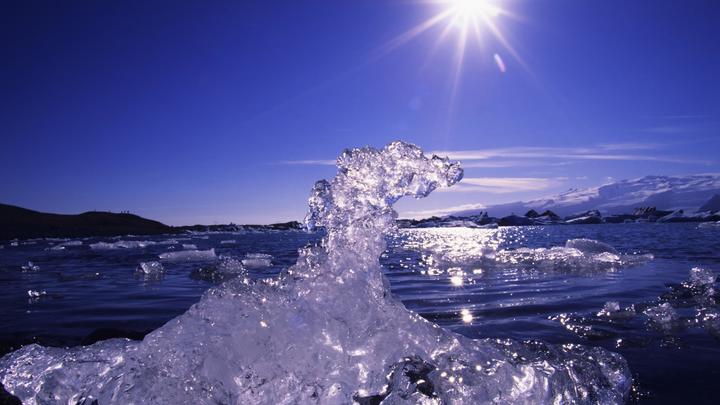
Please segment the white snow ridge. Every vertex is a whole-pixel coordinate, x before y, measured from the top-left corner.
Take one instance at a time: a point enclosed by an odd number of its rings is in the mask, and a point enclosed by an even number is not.
[[[631,383],[629,368],[621,356],[605,350],[577,345],[552,346],[539,342],[526,343],[497,339],[472,340],[441,328],[410,311],[392,296],[378,260],[385,247],[384,234],[394,228],[392,204],[402,196],[425,197],[436,188],[453,185],[463,177],[459,165],[438,157],[426,158],[418,147],[396,141],[380,150],[369,148],[346,150],[338,159],[339,173],[330,181],[320,181],[313,187],[306,224],[326,227],[327,235],[319,246],[302,249],[297,263],[275,279],[253,282],[241,276],[207,292],[200,301],[182,315],[153,332],[141,342],[118,339],[99,342],[91,346],[66,349],[29,345],[0,359],[0,382],[26,404],[63,403],[138,404],[142,403],[245,404],[362,404],[521,403],[621,403],[627,397]]]

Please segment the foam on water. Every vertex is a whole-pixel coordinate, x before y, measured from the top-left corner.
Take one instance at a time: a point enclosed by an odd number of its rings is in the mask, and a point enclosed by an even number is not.
[[[632,381],[624,358],[602,349],[573,345],[552,346],[539,342],[519,342],[497,339],[471,340],[443,329],[408,310],[392,296],[378,260],[385,247],[384,235],[393,229],[396,215],[391,206],[401,196],[426,197],[434,188],[453,185],[463,177],[459,165],[437,157],[427,158],[414,146],[396,141],[380,150],[369,148],[346,150],[338,159],[339,173],[330,181],[319,181],[312,190],[307,225],[326,227],[326,236],[319,246],[302,249],[297,263],[278,277],[254,282],[242,276],[210,290],[185,313],[145,337],[141,343],[117,338],[89,346],[66,349],[29,345],[0,359],[0,382],[26,404],[47,403],[141,403],[256,403],[269,404],[328,403],[397,404],[404,403],[620,403],[626,398]]]

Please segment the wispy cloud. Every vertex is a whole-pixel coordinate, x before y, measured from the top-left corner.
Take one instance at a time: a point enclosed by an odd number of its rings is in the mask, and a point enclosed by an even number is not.
[[[645,161],[684,164],[710,165],[716,163],[711,161],[665,155],[660,153],[667,145],[655,143],[607,143],[590,146],[572,147],[548,147],[526,146],[513,147],[463,150],[440,150],[428,152],[428,155],[446,156],[451,159],[461,161],[464,168],[503,168],[533,166],[550,166],[567,164],[571,162],[592,161]],[[292,160],[279,162],[280,164],[295,165],[335,165],[337,161],[328,159],[313,159],[309,160]],[[672,127],[667,127],[667,132]]]
[[[613,144],[602,144],[586,147],[518,147],[464,150],[443,150],[430,152],[439,156],[447,156],[454,160],[462,161],[464,167],[500,167],[505,162],[522,161],[524,165],[534,165],[555,164],[559,159],[570,161],[602,160],[607,161],[647,161],[689,164],[709,164],[713,162],[669,156],[648,152],[656,152],[663,145],[652,143],[615,143]]]
[[[520,192],[545,190],[554,187],[559,186],[568,179],[565,177],[545,178],[535,177],[477,177],[475,178],[465,178],[459,183],[452,187],[439,189],[440,192],[482,192],[496,194],[502,194]]]
[[[695,129],[681,126],[673,126],[667,125],[665,126],[659,126],[646,128],[642,129],[642,132],[657,134],[682,134],[691,132]]]
[[[281,161],[277,163],[287,165],[329,165],[333,166],[336,165],[336,160],[324,159],[317,159],[315,160],[295,160]]]
[[[436,209],[423,210],[413,211],[404,211],[400,213],[400,218],[426,218],[432,216],[442,216],[461,211],[472,210],[476,209],[481,210],[486,208],[486,206],[482,204],[464,204],[461,205]]]

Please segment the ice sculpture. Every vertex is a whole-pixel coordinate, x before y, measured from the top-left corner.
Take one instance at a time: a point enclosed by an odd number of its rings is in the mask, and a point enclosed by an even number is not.
[[[463,177],[459,165],[438,157],[426,158],[417,146],[397,141],[380,150],[366,148],[347,150],[338,158],[339,173],[330,181],[318,181],[312,190],[307,226],[324,226],[327,234],[320,245],[301,250],[298,261],[277,278],[253,282],[242,276],[210,290],[185,313],[148,335],[142,342],[114,339],[89,346],[66,349],[29,345],[0,359],[0,380],[7,390],[28,403],[98,403],[299,404],[504,403],[619,403],[625,400],[631,385],[630,373],[622,356],[600,349],[571,344],[559,346],[499,339],[473,340],[445,330],[408,310],[392,296],[378,260],[385,247],[384,234],[394,228],[393,202],[403,196],[425,197],[436,188],[453,185]]]

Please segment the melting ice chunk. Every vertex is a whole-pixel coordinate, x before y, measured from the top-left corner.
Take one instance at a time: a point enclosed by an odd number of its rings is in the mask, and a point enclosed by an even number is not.
[[[691,269],[690,274],[690,281],[692,285],[699,286],[705,286],[714,284],[716,280],[716,277],[714,273],[708,270],[703,268],[696,267]]]
[[[190,273],[190,277],[194,279],[215,282],[223,281],[237,277],[241,275],[245,275],[246,271],[241,261],[235,258],[227,257],[221,257],[221,261],[216,264],[211,264],[195,269]]]
[[[271,265],[272,255],[260,253],[247,253],[242,261],[243,265],[248,268],[257,268],[270,267]]]
[[[72,241],[68,241],[60,243],[61,246],[70,247],[74,247],[81,246],[83,245],[83,241],[79,240],[70,240]]]
[[[89,245],[91,249],[96,250],[106,250],[125,249],[129,249],[144,248],[148,246],[154,245],[157,243],[153,241],[135,241],[121,240],[119,241],[110,243],[106,242],[100,242],[94,243]]]
[[[213,248],[208,250],[188,250],[173,252],[168,252],[160,254],[159,257],[161,260],[169,262],[179,262],[202,261],[213,261],[218,259]]]
[[[653,321],[663,328],[667,328],[671,327],[673,323],[677,322],[679,318],[677,313],[670,303],[666,302],[653,307],[649,307],[642,312],[649,317]]]
[[[161,276],[165,271],[163,266],[160,262],[154,261],[148,262],[142,262],[138,265],[136,269],[136,273],[144,276],[155,277]]]
[[[565,248],[573,248],[587,254],[596,254],[609,253],[614,255],[618,255],[617,250],[611,246],[605,243],[596,240],[588,239],[571,239],[566,242]]]
[[[40,270],[40,266],[37,265],[32,262],[33,261],[27,261],[29,262],[25,265],[22,265],[21,268],[23,272],[33,272],[38,271]]]
[[[598,312],[597,316],[611,316],[611,315],[620,311],[620,306],[618,302],[614,301],[608,301],[604,306],[602,310]]]
[[[29,298],[39,298],[39,297],[47,295],[47,292],[43,290],[43,291],[32,290],[28,290],[27,293]]]

